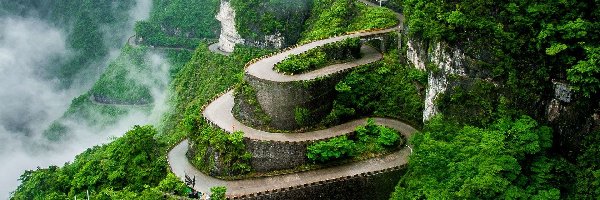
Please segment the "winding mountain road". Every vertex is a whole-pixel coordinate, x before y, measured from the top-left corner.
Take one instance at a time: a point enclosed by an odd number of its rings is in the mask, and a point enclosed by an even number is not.
[[[341,41],[348,38],[354,38],[387,33],[399,30],[399,27],[394,27],[392,28],[369,32],[362,32],[325,39],[312,42],[291,49],[253,63],[247,67],[246,73],[260,79],[278,82],[286,82],[306,80],[310,80],[329,75],[347,69],[359,66],[377,61],[381,59],[382,55],[373,48],[366,46],[361,47],[362,58],[347,63],[337,64],[300,74],[292,75],[288,75],[275,71],[274,66],[278,63],[292,55],[300,54],[312,49],[328,44]]]
[[[405,165],[411,152],[410,148],[405,148],[387,155],[338,166],[290,174],[231,181],[222,180],[204,174],[191,165],[185,155],[188,149],[188,141],[184,140],[172,149],[167,156],[172,172],[183,180],[186,175],[196,178],[195,190],[205,193],[209,193],[212,186],[227,186],[227,195],[236,196],[313,183],[325,180],[351,176]],[[336,73],[348,69],[371,63],[382,59],[382,55],[373,48],[366,46],[361,47],[362,58],[350,62],[338,64],[301,74],[293,75],[285,75],[274,70],[274,65],[292,55],[300,54],[314,48],[349,38],[364,37],[397,31],[401,30],[403,18],[402,14],[397,14],[400,24],[392,28],[367,32],[361,32],[319,40],[302,45],[263,59],[249,65],[246,70],[246,74],[262,79],[277,82],[284,82],[310,80]],[[346,134],[355,130],[356,126],[366,124],[366,119],[361,119],[348,122],[327,129],[301,133],[274,133],[258,130],[239,122],[232,114],[234,103],[233,91],[232,90],[219,97],[208,105],[203,112],[203,116],[209,121],[229,132],[243,131],[245,137],[255,140],[286,141],[293,142],[320,140]],[[400,121],[386,118],[374,118],[377,124],[385,125],[398,131],[407,138],[417,131],[414,128]],[[373,4],[364,0],[359,1],[372,6]]]

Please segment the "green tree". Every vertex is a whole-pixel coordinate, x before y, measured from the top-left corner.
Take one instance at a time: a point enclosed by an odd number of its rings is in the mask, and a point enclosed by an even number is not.
[[[559,199],[560,191],[552,185],[549,179],[552,164],[542,153],[550,147],[551,132],[548,127],[540,126],[528,116],[523,116],[515,120],[507,119],[498,120],[492,127],[484,129],[470,126],[462,126],[444,121],[441,117],[435,118],[427,124],[424,132],[413,137],[414,152],[410,157],[408,173],[401,180],[391,199],[485,199],[508,198]]]
[[[211,192],[210,199],[219,200],[225,200],[226,198],[226,194],[227,188],[223,186],[217,186],[219,187],[214,187],[210,188]]]

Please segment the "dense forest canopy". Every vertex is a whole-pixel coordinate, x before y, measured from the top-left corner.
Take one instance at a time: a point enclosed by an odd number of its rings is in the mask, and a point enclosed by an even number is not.
[[[600,68],[597,62],[599,6],[600,2],[588,1],[515,1],[510,2],[473,0],[456,2],[405,0],[403,8],[410,36],[429,41],[444,41],[463,50],[467,56],[480,60],[479,69],[489,73],[472,82],[450,88],[450,92],[437,100],[444,116],[425,124],[424,133],[413,140],[418,150],[411,158],[408,174],[403,178],[394,195],[395,199],[448,197],[461,198],[492,198],[591,199],[599,196],[598,178],[600,168],[590,163],[589,154],[599,150],[593,144],[598,144],[598,130],[583,128],[586,119],[577,116],[591,116],[598,108]],[[569,112],[576,112],[572,119],[563,119],[574,126],[554,126],[551,149],[547,131],[542,136],[527,130],[539,123],[546,123],[546,106],[554,91],[553,82],[568,83],[574,92]],[[529,140],[541,140],[544,145],[529,149],[535,146],[512,146]],[[471,148],[486,148],[492,144],[497,150],[482,149],[468,153],[466,157],[459,158]],[[521,139],[510,141],[516,132],[510,130],[518,130]],[[524,157],[513,154],[524,150],[529,151]],[[514,127],[507,130],[500,127],[498,123],[503,124]],[[539,122],[531,123],[532,118],[524,118],[520,115],[529,115]],[[513,125],[504,123],[508,119],[516,120]],[[461,152],[456,155],[443,152]],[[461,82],[465,78],[456,78]],[[479,109],[483,112],[471,112]]]

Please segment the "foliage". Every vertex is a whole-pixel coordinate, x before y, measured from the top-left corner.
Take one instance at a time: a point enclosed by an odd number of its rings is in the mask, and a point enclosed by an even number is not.
[[[498,88],[488,81],[479,79],[471,80],[460,78],[449,78],[453,82],[458,82],[448,87],[447,91],[436,98],[435,102],[441,113],[444,113],[447,119],[457,121],[476,126],[483,126],[491,123],[499,113],[495,112],[495,108],[499,104],[498,97]]]
[[[356,142],[357,148],[359,153],[373,153],[382,151],[386,149],[390,149],[395,147],[402,143],[402,139],[400,137],[400,133],[393,129],[381,125],[377,125],[373,119],[369,118],[366,125],[356,127],[355,131],[356,137]]]
[[[62,117],[54,121],[46,131],[44,131],[44,136],[52,140],[58,140],[72,133],[72,131],[65,125],[75,122],[84,124],[89,127],[93,127],[99,129],[103,129],[117,122],[123,116],[134,110],[149,114],[151,107],[147,106],[139,106],[135,107],[104,104],[92,101],[94,93],[97,93],[105,95],[117,103],[133,104],[139,103],[139,99],[148,95],[150,85],[141,85],[128,76],[130,78],[125,78],[123,74],[128,74],[131,66],[143,71],[135,74],[147,76],[139,79],[152,80],[150,77],[155,77],[156,70],[144,70],[140,68],[145,61],[147,49],[142,48],[125,47],[120,57],[111,64],[92,89],[93,90],[73,99],[69,107]],[[191,56],[189,52],[185,51],[171,50],[166,50],[164,53],[170,66],[169,74],[172,76],[178,72]],[[137,64],[132,66],[132,62]]]
[[[219,187],[214,187],[210,188],[211,193],[210,198],[210,199],[219,200],[225,200],[226,198],[226,196],[225,196],[227,188],[223,186],[217,186]]]
[[[252,156],[246,149],[243,136],[243,132],[237,131],[233,133],[229,133],[218,128],[215,128],[211,125],[200,123],[198,132],[192,131],[194,127],[190,127],[190,139],[194,142],[196,147],[195,152],[197,153],[191,162],[198,168],[208,173],[223,176],[231,176],[249,173],[252,169],[250,163]],[[185,122],[188,124],[193,122]],[[218,160],[214,159],[218,156]]]
[[[186,194],[186,190],[188,190],[188,186],[179,179],[176,175],[172,173],[168,173],[166,177],[161,181],[157,187],[158,190],[173,194],[182,196]]]
[[[294,115],[296,123],[301,126],[307,126],[313,123],[314,120],[313,117],[312,117],[309,109],[301,107],[296,107],[294,110]]]
[[[600,197],[600,160],[598,156],[600,153],[600,130],[596,130],[588,135],[583,142],[583,150],[581,154],[577,156],[576,163],[572,164],[566,161],[563,162],[563,166],[559,169],[557,174],[561,175],[562,180],[557,181],[563,187],[560,191],[568,191],[567,198],[565,199],[588,199],[591,197]]]
[[[395,130],[381,125],[377,125],[373,119],[368,119],[366,125],[356,127],[354,134],[356,134],[350,138],[345,135],[332,138],[328,140],[317,142],[308,146],[307,149],[307,156],[309,160],[323,163],[345,158],[351,158],[362,155],[377,153],[397,147],[402,141],[399,133]]]
[[[324,141],[318,142],[307,147],[307,158],[313,161],[324,162],[336,159],[351,157],[355,155],[356,151],[356,147],[353,141],[348,139],[346,135],[337,137]]]
[[[410,159],[408,172],[401,180],[391,199],[439,198],[462,199],[530,198],[558,199],[560,193],[551,180],[552,162],[543,154],[552,144],[550,128],[538,125],[536,121],[526,115],[516,119],[502,118],[488,128],[479,128],[467,125],[463,126],[445,120],[441,117],[434,118],[427,124],[423,133],[415,135],[411,140],[415,150]]]
[[[143,47],[136,48],[129,46],[125,46],[117,59],[112,62],[91,89],[91,93],[96,97],[101,97],[117,104],[147,104],[153,102],[153,98],[150,92],[149,86],[160,84],[158,80],[151,81],[151,83],[144,84],[142,80],[149,80],[156,77],[152,77],[153,70],[148,62],[147,48]]]
[[[66,124],[76,121],[91,126],[89,127],[103,128],[117,122],[118,118],[129,113],[130,109],[109,105],[99,105],[92,102],[90,93],[86,93],[73,99],[69,107],[60,119],[56,120],[50,125],[48,129],[44,131],[43,136],[51,140],[57,141],[73,133]]]
[[[296,74],[318,69],[329,65],[351,59],[356,59],[360,57],[360,50],[361,46],[359,38],[349,38],[338,42],[327,44],[317,48],[311,49],[303,53],[296,55],[292,55],[275,65],[275,69],[280,72]]]
[[[394,13],[390,10],[385,8],[364,6],[364,4],[351,0],[315,0],[313,6],[310,17],[305,24],[307,24],[301,38],[303,42],[330,37],[348,32],[362,30],[378,28],[388,28],[398,23]]]
[[[594,94],[600,91],[600,47],[584,47],[587,56],[586,60],[581,60],[576,63],[572,68],[567,70],[568,80],[575,85],[572,87],[577,91],[581,92],[585,96],[589,97]]]
[[[266,114],[257,100],[256,91],[246,81],[243,81],[239,86],[235,88],[234,93],[234,97],[237,99],[243,99],[249,106],[255,108],[251,111],[253,111],[254,118],[259,120],[261,124],[259,125],[267,125],[271,120],[270,116]],[[234,112],[238,113],[240,111],[236,111],[236,109],[240,109],[238,107],[234,107]]]
[[[153,6],[149,20],[137,22],[135,26],[136,36],[142,39],[142,43],[146,45],[168,47],[195,49],[201,38],[213,38],[217,37],[220,23],[214,17],[217,13],[219,5],[219,0],[204,0],[200,1],[188,0],[153,0]]]
[[[243,141],[243,133],[239,132],[230,134],[205,122],[200,109],[216,95],[226,90],[233,85],[241,81],[244,64],[253,58],[268,53],[263,50],[253,49],[241,46],[237,47],[232,55],[228,57],[210,52],[206,44],[201,43],[190,62],[185,65],[174,81],[173,86],[175,93],[175,110],[166,123],[172,124],[171,132],[187,134],[195,144],[193,151],[197,153],[190,159],[195,166],[208,173],[214,168],[217,161],[223,168],[219,175],[228,176],[246,173],[250,171],[249,161],[251,156],[245,149],[245,145]],[[220,155],[218,160],[204,160],[209,147],[216,153]]]
[[[416,125],[420,124],[422,120],[422,111],[424,107],[423,103],[424,101],[419,87],[426,85],[427,80],[426,73],[408,66],[401,64],[399,54],[395,49],[385,54],[383,60],[354,70],[337,84],[335,89],[339,92],[334,103],[334,108],[328,117],[326,121],[332,124],[342,122],[357,116],[368,116],[372,115],[399,118],[409,121]]]
[[[378,136],[379,135],[376,140],[376,144],[379,146],[384,147],[393,147],[393,146],[398,144],[400,140],[400,136],[398,132],[390,128],[384,127],[380,127]]]
[[[281,35],[285,40],[284,45],[290,45],[295,43],[299,40],[303,27],[304,22],[308,18],[310,1],[264,0],[230,0],[231,4],[236,13],[235,19],[236,23],[236,29],[243,38],[256,41],[260,41],[264,40],[266,36],[273,35]]]
[[[385,0],[382,5],[393,10],[398,13],[403,13],[403,1],[405,0],[389,0],[386,2]],[[375,3],[379,3],[379,1],[375,0],[371,0],[371,2]]]
[[[142,192],[150,187],[157,186],[166,175],[167,162],[162,152],[166,150],[165,145],[153,137],[158,133],[152,126],[135,126],[132,130],[128,131],[123,137],[119,138],[108,144],[91,148],[76,157],[74,163],[67,163],[62,167],[51,166],[47,169],[40,169],[33,171],[26,171],[19,179],[23,182],[12,195],[12,199],[40,199],[48,197],[64,198],[82,197],[89,189],[90,195],[100,197],[118,191],[125,191],[121,194]],[[176,181],[171,178],[170,182]]]
[[[600,13],[597,12],[598,2],[583,2],[574,0],[533,2],[529,1],[518,1],[509,3],[474,0],[455,2],[430,2],[418,0],[406,0],[404,9],[410,34],[429,40],[444,40],[463,48],[467,55],[492,63],[488,70],[493,71],[494,79],[503,86],[505,95],[515,108],[534,114],[531,107],[538,103],[545,94],[552,90],[550,80],[568,80],[576,91],[583,96],[592,97],[598,94],[597,89],[599,87],[596,57],[600,34],[598,27],[600,23],[595,19]]]

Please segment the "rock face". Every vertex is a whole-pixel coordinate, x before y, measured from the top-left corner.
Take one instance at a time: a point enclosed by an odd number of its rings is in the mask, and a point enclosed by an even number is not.
[[[437,114],[444,113],[448,117],[459,115],[456,110],[450,110],[450,108],[459,108],[464,110],[464,117],[457,118],[477,118],[477,116],[469,114],[469,110],[476,110],[477,104],[460,107],[454,104],[467,102],[455,102],[451,105],[444,105],[444,100],[451,99],[455,88],[465,91],[473,95],[480,95],[471,90],[470,82],[477,81],[491,84],[493,88],[502,88],[503,86],[493,81],[489,72],[477,63],[487,63],[484,55],[467,55],[458,47],[453,47],[442,41],[424,41],[416,37],[407,39],[406,48],[406,59],[408,63],[417,69],[426,70],[428,74],[428,79],[423,114],[423,122],[427,121]],[[533,106],[528,110],[537,121],[553,128],[554,146],[560,153],[574,158],[581,148],[580,144],[589,133],[600,128],[600,104],[597,100],[582,98],[572,91],[566,80],[547,82],[553,86],[548,95],[541,95],[537,106]],[[493,98],[501,96],[492,89],[483,92],[489,97],[476,96],[489,99],[484,100],[494,105]]]
[[[218,44],[220,50],[228,53],[233,52],[236,44],[240,44],[244,43],[244,39],[240,36],[236,29],[235,24],[235,18],[236,12],[231,6],[230,2],[227,0],[222,0],[220,5],[220,9],[218,14],[215,18],[221,22],[221,33],[219,39],[219,46]]]
[[[264,40],[255,40],[257,41],[250,40],[246,40],[245,43],[247,45],[262,48],[269,48],[280,49],[284,47],[285,42],[285,38],[279,32],[277,33],[272,35],[268,35],[264,36]]]
[[[418,39],[412,38],[407,41],[407,59],[416,69],[425,70],[428,63],[436,67],[434,69],[430,69],[428,77],[428,86],[426,90],[425,105],[423,113],[423,122],[427,121],[440,112],[435,104],[436,97],[445,92],[449,84],[448,78],[453,75],[466,76],[465,71],[466,58],[464,54],[460,49],[452,48],[444,42],[433,42],[433,47],[429,53],[427,50],[427,44]]]
[[[597,100],[584,98],[579,97],[572,92],[569,85],[563,81],[552,81],[554,93],[546,104],[546,110],[545,115],[547,124],[553,128],[553,133],[555,138],[553,146],[555,146],[559,152],[570,157],[575,157],[582,148],[581,144],[585,137],[600,128],[600,104]]]

